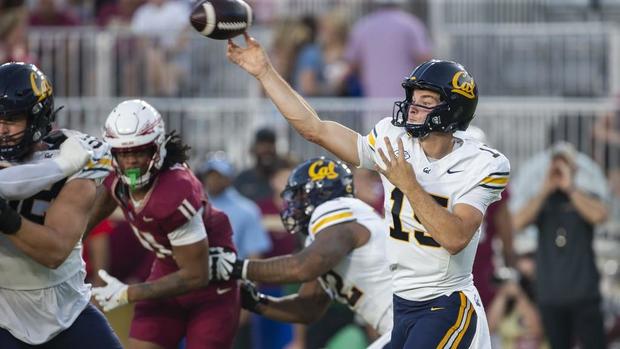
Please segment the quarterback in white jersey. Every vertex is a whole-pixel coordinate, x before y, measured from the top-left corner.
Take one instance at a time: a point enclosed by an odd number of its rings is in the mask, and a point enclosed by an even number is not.
[[[229,39],[227,57],[257,79],[287,121],[306,139],[323,147],[348,163],[378,170],[386,187],[387,227],[391,246],[402,244],[398,248],[387,252],[393,262],[394,304],[394,323],[391,342],[392,348],[490,348],[490,340],[484,312],[470,275],[478,231],[488,205],[499,198],[509,178],[509,161],[495,150],[472,143],[454,136],[454,132],[466,130],[474,116],[479,94],[473,78],[459,63],[441,60],[430,60],[417,67],[403,83],[405,99],[396,103],[392,120],[382,120],[367,138],[339,123],[321,120],[312,108],[277,72],[259,43],[245,32],[245,48]]]
[[[284,200],[284,208],[281,214],[285,227],[292,233],[298,232],[307,235],[305,248],[297,254],[255,261],[233,260],[221,254],[213,256],[213,266],[222,265],[214,274],[215,278],[240,277],[257,282],[304,282],[297,294],[279,298],[268,297],[257,293],[250,284],[245,284],[242,293],[242,304],[248,309],[278,321],[309,323],[317,320],[325,313],[331,298],[346,305],[379,333],[386,336],[381,341],[388,341],[393,322],[392,317],[391,282],[388,263],[385,257],[385,237],[383,220],[370,206],[353,196],[353,177],[347,165],[322,157],[306,161],[295,168],[290,175],[282,196]]]
[[[415,172],[416,178],[425,191],[435,199],[439,205],[453,212],[455,205],[461,203],[471,205],[483,213],[490,203],[498,199],[508,180],[509,171],[507,159],[498,152],[471,138],[454,138],[454,150],[448,155],[438,160],[429,159],[424,153],[419,141],[408,134],[404,128],[393,126],[390,118],[385,118],[376,125],[361,144],[362,166],[373,169],[375,165],[384,166],[377,149],[383,149],[387,153],[385,143],[375,141],[387,137],[391,140],[403,139],[405,161],[410,163]],[[388,256],[394,275],[394,294],[406,299],[425,301],[453,291],[473,286],[472,268],[479,237],[478,230],[462,250],[455,254],[442,247],[429,233],[426,227],[422,224],[401,190],[393,185],[390,181],[383,179],[386,219],[389,223]]]
[[[93,348],[121,348],[120,343],[99,311],[90,304],[90,285],[84,284],[85,270],[81,254],[82,249],[81,240],[96,193],[96,183],[101,182],[111,169],[109,152],[106,144],[92,137],[70,130],[58,130],[50,133],[55,115],[51,83],[34,65],[21,63],[8,63],[0,66],[0,158],[5,169],[0,170],[0,183],[20,188],[1,188],[0,209],[0,347],[10,349],[42,344],[47,348],[69,348],[87,346]],[[83,338],[88,338],[94,342],[85,342]]]

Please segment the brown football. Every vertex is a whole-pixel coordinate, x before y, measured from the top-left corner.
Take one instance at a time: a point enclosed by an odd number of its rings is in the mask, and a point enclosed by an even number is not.
[[[201,34],[212,39],[223,40],[234,37],[244,32],[252,23],[252,9],[244,0],[202,0],[197,3],[193,9],[190,16],[190,21],[193,28]]]

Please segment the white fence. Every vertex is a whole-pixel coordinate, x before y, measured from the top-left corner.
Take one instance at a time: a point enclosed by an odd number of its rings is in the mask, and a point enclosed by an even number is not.
[[[444,14],[440,21],[445,27],[454,24],[481,23],[528,23],[581,21],[618,20],[620,13],[620,1],[616,0],[428,0],[429,5],[437,11]]]
[[[28,36],[29,49],[40,67],[52,81],[57,95],[70,97],[87,96],[107,97],[112,96],[142,95],[180,97],[197,97],[246,96],[259,91],[241,80],[246,73],[226,61],[226,42],[207,39],[192,31],[187,45],[181,53],[172,54],[158,44],[157,40],[123,31],[103,31],[93,27],[80,27],[80,31],[70,28],[32,28]],[[157,69],[175,70],[178,90],[173,93],[167,93],[156,85],[156,76],[152,73]],[[252,34],[269,46],[269,31],[257,27],[252,29]],[[149,66],[158,62],[152,59],[160,54],[164,55],[160,66],[155,66],[149,71]]]
[[[479,104],[477,116],[473,122],[487,133],[488,143],[505,153],[509,158],[515,171],[529,157],[546,148],[552,141],[562,139],[570,141],[586,153],[602,160],[605,155],[610,162],[618,163],[620,153],[608,153],[605,143],[592,137],[594,125],[600,118],[615,111],[613,100],[586,99],[484,98]],[[269,100],[246,98],[218,99],[147,99],[166,117],[168,130],[177,129],[194,149],[194,156],[199,157],[209,151],[225,150],[238,166],[247,166],[251,161],[248,157],[248,150],[256,129],[263,126],[273,127],[278,135],[278,147],[281,152],[291,151],[303,158],[326,153],[302,139],[291,129]],[[309,101],[323,119],[336,120],[365,135],[380,118],[391,116],[393,100],[337,99],[322,98]],[[99,135],[106,116],[120,99],[71,98],[59,100],[59,105],[64,103],[65,109],[59,113],[58,126],[73,128]]]
[[[456,60],[464,64],[476,79],[482,95],[507,96],[513,95],[532,96],[562,96],[603,97],[616,94],[620,91],[618,84],[620,80],[620,32],[617,26],[603,23],[590,23],[583,25],[572,23],[547,23],[543,24],[470,24],[454,25],[436,33],[437,52],[440,57]]]
[[[599,23],[576,25],[572,23],[554,24],[474,24],[454,25],[435,32],[436,57],[455,60],[464,64],[475,77],[482,96],[559,96],[606,97],[620,92],[620,30],[615,26]],[[248,83],[246,73],[227,61],[225,55],[225,41],[206,40],[193,32],[185,52],[167,58],[166,64],[153,62],[152,48],[157,46],[153,41],[124,32],[99,31],[94,28],[83,28],[79,31],[61,30],[33,30],[29,35],[29,45],[40,66],[53,81],[57,95],[75,97],[81,96],[108,97],[137,95],[183,97],[238,97],[257,96],[261,93],[256,84]],[[266,47],[270,47],[271,29],[264,27],[256,27],[251,31]],[[173,72],[179,79],[164,75],[157,77],[154,72]],[[161,85],[174,80],[172,93]]]

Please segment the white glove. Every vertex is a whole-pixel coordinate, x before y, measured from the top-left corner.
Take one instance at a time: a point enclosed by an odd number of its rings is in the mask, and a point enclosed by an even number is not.
[[[72,135],[65,140],[60,146],[60,154],[52,160],[57,162],[61,170],[65,176],[69,176],[82,169],[86,165],[93,155],[91,151],[80,135]]]
[[[209,247],[210,269],[209,276],[212,281],[227,281],[232,278],[234,279],[245,278],[247,270],[247,261],[242,259],[238,259],[236,253],[231,250],[225,249],[222,247]]]
[[[98,274],[107,285],[103,287],[96,287],[92,289],[92,293],[96,300],[103,309],[106,312],[128,303],[128,286],[117,279],[111,276],[104,270],[99,270]]]
[[[95,162],[108,155],[110,150],[110,145],[95,137],[73,130],[62,130],[62,132],[67,138],[60,146],[60,155],[54,158],[65,175],[69,176],[77,172],[86,166],[91,159]]]

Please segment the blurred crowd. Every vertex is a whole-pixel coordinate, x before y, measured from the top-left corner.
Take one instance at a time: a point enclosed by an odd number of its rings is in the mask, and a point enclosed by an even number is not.
[[[566,143],[566,134],[549,132],[548,148],[513,171],[510,187],[501,200],[490,207],[484,223],[474,270],[475,280],[487,312],[495,348],[567,348],[579,343],[584,347],[598,348],[620,340],[620,284],[617,248],[620,244],[620,113],[598,117],[592,129],[580,143]],[[251,1],[259,20],[272,23],[273,32],[270,50],[274,65],[294,88],[305,96],[374,97],[402,98],[401,80],[419,63],[432,57],[433,46],[424,22],[410,11],[402,9],[403,1],[378,0],[366,16],[351,19],[346,10],[338,7],[319,16],[273,19],[267,15],[274,1]],[[144,73],[146,85],[127,77],[117,89],[124,95],[181,96],[187,88],[190,28],[187,20],[192,4],[182,0],[0,0],[0,62],[14,60],[38,63],[41,58],[28,50],[28,28],[89,26],[105,30],[135,34],[115,43],[119,49],[143,54],[119,63],[116,75],[128,77]],[[301,237],[288,234],[278,216],[283,203],[279,195],[292,168],[300,161],[295,154],[281,154],[276,151],[278,141],[274,129],[264,128],[256,131],[249,154],[255,162],[251,168],[237,169],[225,154],[217,149],[196,159],[194,168],[214,206],[226,212],[230,218],[239,255],[245,258],[263,258],[293,253],[302,246]],[[307,328],[279,323],[244,312],[237,341],[237,348],[348,348],[363,347],[376,335],[342,306],[333,305],[324,320]],[[104,222],[89,235],[85,248],[90,281],[95,285],[102,284],[93,270],[105,269],[124,282],[136,282],[145,278],[153,256],[140,247],[128,224],[119,215]],[[356,195],[382,213],[383,193],[379,179],[374,172],[355,169]],[[125,309],[113,312],[110,317],[121,338],[130,318]],[[262,293],[278,296],[295,292],[295,286],[266,285],[260,285]],[[587,142],[601,145],[591,152]],[[602,238],[607,242],[600,247],[596,240]]]
[[[405,0],[384,0],[373,2],[368,15],[361,18],[352,18],[347,7],[335,7],[318,15],[278,18],[264,16],[275,1],[248,1],[254,8],[258,22],[268,23],[273,29],[271,50],[275,66],[296,89],[306,96],[341,96],[392,97],[400,96],[399,80],[413,67],[431,57],[430,38],[422,21],[404,8]],[[190,30],[188,18],[194,2],[189,0],[101,0],[85,1],[63,0],[1,0],[0,5],[2,19],[0,29],[0,61],[27,61],[35,63],[44,58],[28,50],[28,29],[53,27],[67,29],[78,26],[110,31],[120,36],[115,45],[119,53],[118,74],[127,77],[116,87],[120,95],[179,96],[192,96],[191,84],[188,80],[190,73]],[[382,52],[393,52],[407,47],[406,54],[384,56]],[[380,40],[388,36],[392,40]],[[68,55],[79,53],[67,51]],[[387,56],[392,62],[385,62]]]

